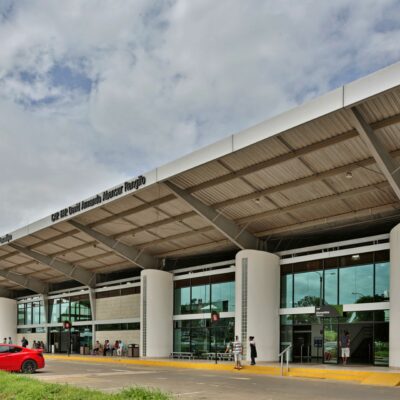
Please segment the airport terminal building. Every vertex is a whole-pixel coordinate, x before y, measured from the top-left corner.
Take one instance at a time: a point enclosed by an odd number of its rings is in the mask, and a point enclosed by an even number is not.
[[[90,348],[96,340],[121,340],[126,344],[139,344],[141,357],[168,357],[173,352],[202,357],[213,351],[223,351],[236,333],[245,344],[250,336],[255,336],[260,361],[276,361],[280,351],[291,345],[293,362],[339,363],[339,340],[344,331],[350,332],[352,363],[400,367],[400,64],[395,64],[260,124],[63,209],[43,219],[0,237],[0,337],[42,341],[55,352],[79,351],[82,346]],[[63,321],[72,321],[71,345],[63,325]],[[214,311],[221,317],[217,322],[210,322]]]

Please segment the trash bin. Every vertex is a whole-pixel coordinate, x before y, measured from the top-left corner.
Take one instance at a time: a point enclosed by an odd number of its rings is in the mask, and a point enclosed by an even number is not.
[[[135,344],[129,344],[128,347],[128,357],[139,357],[139,345]]]

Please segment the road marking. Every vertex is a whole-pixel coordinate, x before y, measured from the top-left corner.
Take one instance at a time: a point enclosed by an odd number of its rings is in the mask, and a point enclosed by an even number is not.
[[[239,380],[249,380],[252,378],[238,377],[230,377],[230,379]]]
[[[40,379],[66,379],[80,377],[90,378],[93,377],[109,376],[132,375],[136,375],[153,374],[157,372],[155,371],[123,371],[119,372],[113,372],[91,373],[78,374],[58,375],[46,375],[36,376]]]
[[[184,396],[197,394],[204,393],[200,391],[196,392],[192,392],[182,393],[178,393],[177,396]]]

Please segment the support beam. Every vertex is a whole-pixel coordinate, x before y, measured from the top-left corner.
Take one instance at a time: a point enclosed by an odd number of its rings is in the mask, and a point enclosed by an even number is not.
[[[153,268],[153,269],[157,268],[157,261],[155,258],[139,249],[124,244],[99,232],[92,229],[73,220],[70,220],[69,223],[73,226],[105,246],[109,249],[115,253],[131,262],[142,269]]]
[[[400,165],[394,160],[386,149],[380,138],[376,135],[373,129],[365,120],[357,108],[353,107],[351,111],[354,117],[354,125],[359,134],[368,147],[382,172],[390,184],[397,197],[400,199]]]
[[[398,201],[387,204],[358,210],[336,215],[334,215],[317,219],[279,227],[257,232],[256,235],[260,237],[266,237],[274,235],[291,233],[289,234],[293,234],[297,231],[321,231],[325,229],[331,229],[340,226],[340,227],[347,226],[351,223],[353,225],[367,221],[383,219],[382,215],[391,215],[396,212],[397,216],[400,205]]]
[[[36,293],[41,294],[46,294],[49,292],[49,288],[48,284],[36,278],[16,273],[9,270],[0,269],[0,275],[9,281],[17,284]]]
[[[199,200],[178,187],[171,182],[166,181],[165,184],[173,193],[187,204],[199,215],[205,219],[233,243],[241,249],[259,249],[260,242],[259,239],[254,236],[243,228],[239,227],[236,223],[228,219],[219,212],[203,203]]]
[[[96,283],[96,275],[82,267],[58,260],[49,256],[33,251],[18,245],[14,243],[9,243],[8,245],[16,250],[32,259],[36,260],[42,264],[51,268],[76,281],[81,283],[86,286],[94,287]]]

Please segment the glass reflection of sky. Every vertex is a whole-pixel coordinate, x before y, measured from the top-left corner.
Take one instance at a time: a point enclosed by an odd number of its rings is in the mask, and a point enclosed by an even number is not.
[[[355,266],[339,269],[339,304],[351,304],[355,303],[364,297],[373,297],[373,264],[369,264],[367,265]]]

